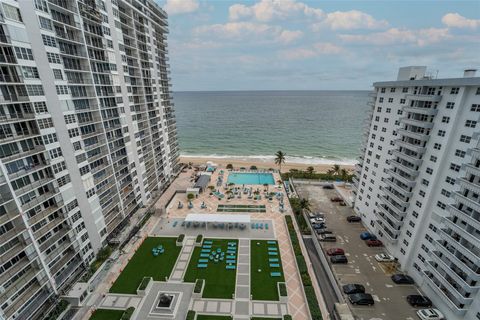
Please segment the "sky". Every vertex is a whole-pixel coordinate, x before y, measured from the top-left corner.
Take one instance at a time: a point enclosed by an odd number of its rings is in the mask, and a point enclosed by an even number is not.
[[[307,1],[285,0],[227,1],[215,0],[156,0],[169,14],[169,54],[174,91],[272,90],[369,90],[374,81],[395,80],[399,66],[425,65],[431,73],[441,78],[461,77],[465,68],[480,67],[480,1],[444,1],[440,0],[420,1]]]

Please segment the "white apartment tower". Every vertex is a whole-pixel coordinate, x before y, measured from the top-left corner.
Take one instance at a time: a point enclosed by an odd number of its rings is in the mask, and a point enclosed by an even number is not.
[[[0,0],[0,319],[39,319],[55,298],[62,294],[93,260],[97,251],[118,232],[138,209],[147,205],[166,188],[178,169],[178,150],[174,112],[171,97],[166,37],[168,32],[166,13],[152,0]]]
[[[389,252],[398,259],[400,269],[412,276],[423,291],[446,316],[448,320],[480,319],[480,81],[480,77],[475,77],[475,70],[466,70],[462,78],[436,79],[426,74],[426,67],[414,67],[400,68],[396,81],[378,82],[374,84],[373,100],[366,124],[365,138],[354,181],[356,191],[355,210],[362,218],[364,225],[384,242]]]

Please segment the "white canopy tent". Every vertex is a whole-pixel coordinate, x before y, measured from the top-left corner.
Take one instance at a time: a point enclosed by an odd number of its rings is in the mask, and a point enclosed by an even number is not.
[[[208,222],[215,223],[241,223],[248,224],[251,222],[250,215],[228,214],[188,214],[185,219],[185,222],[203,222],[210,223]]]

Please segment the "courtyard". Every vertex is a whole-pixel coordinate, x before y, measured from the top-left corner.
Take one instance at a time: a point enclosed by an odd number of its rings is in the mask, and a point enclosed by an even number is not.
[[[171,197],[165,207],[165,214],[158,218],[150,227],[146,237],[135,246],[128,261],[119,269],[119,273],[91,319],[102,319],[103,312],[125,310],[130,307],[136,308],[131,319],[185,319],[188,310],[196,313],[196,319],[283,319],[283,315],[290,315],[295,319],[309,319],[308,307],[285,224],[285,215],[291,213],[282,184],[278,183],[279,177],[277,173],[264,173],[258,180],[261,185],[235,185],[228,181],[229,171],[217,170],[210,176],[208,188],[204,185],[204,191],[188,197],[186,191],[178,190]],[[192,217],[203,218],[221,216],[227,219],[233,219],[231,223],[210,221],[192,221]],[[234,181],[256,181],[257,177],[236,175]]]

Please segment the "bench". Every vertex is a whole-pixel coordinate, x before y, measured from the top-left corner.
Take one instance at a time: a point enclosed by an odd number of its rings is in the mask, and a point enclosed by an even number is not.
[[[269,266],[275,268],[276,267],[280,267],[280,264],[276,263],[270,263]]]
[[[269,258],[269,262],[279,262],[279,259],[277,258]]]
[[[271,240],[266,242],[268,243],[266,244],[275,244],[278,242]]]
[[[211,254],[205,253],[201,253],[200,256],[202,258],[208,258],[210,255]]]
[[[276,247],[268,247],[268,251],[278,251],[278,248]]]
[[[272,272],[270,273],[271,277],[281,277],[281,272]]]
[[[271,251],[267,253],[269,254],[267,255],[271,255],[276,256],[278,255],[278,252]]]
[[[226,263],[229,264],[235,264],[236,262],[236,260],[226,260]]]
[[[201,268],[202,269],[207,267],[207,264],[197,264],[197,268]]]
[[[227,265],[226,268],[228,270],[236,269],[236,266],[234,265]]]
[[[207,263],[208,261],[208,259],[199,259],[198,262],[201,263]]]

